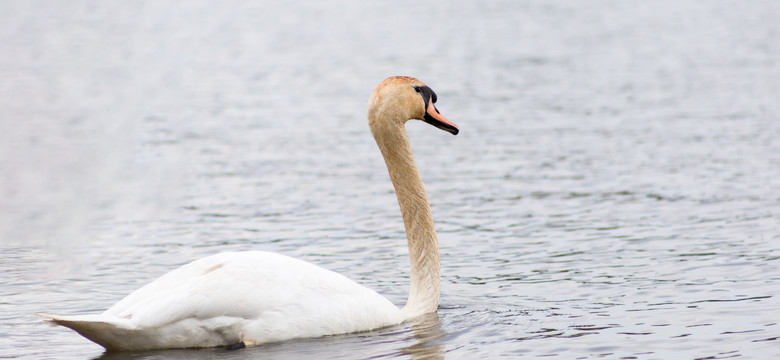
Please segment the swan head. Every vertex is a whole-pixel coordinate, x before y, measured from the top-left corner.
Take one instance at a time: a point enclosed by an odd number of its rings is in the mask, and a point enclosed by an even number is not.
[[[395,76],[383,80],[373,91],[370,97],[368,114],[369,124],[372,130],[390,125],[395,126],[402,126],[406,121],[414,119],[421,120],[438,128],[454,135],[458,134],[459,130],[457,126],[445,118],[434,105],[437,100],[437,96],[433,90],[415,78],[403,76]]]

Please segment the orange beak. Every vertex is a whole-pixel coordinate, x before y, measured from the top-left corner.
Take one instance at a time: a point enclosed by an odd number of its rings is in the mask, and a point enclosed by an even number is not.
[[[457,135],[459,131],[458,126],[446,119],[438,110],[435,106],[432,99],[428,101],[428,105],[425,116],[423,120],[428,123],[438,128],[449,132],[454,135]]]

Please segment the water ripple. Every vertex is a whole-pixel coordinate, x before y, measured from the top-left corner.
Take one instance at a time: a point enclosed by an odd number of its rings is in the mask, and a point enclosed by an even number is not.
[[[422,3],[418,2],[310,3],[302,7],[289,2],[111,3],[71,2],[46,6],[12,1],[0,4],[0,76],[0,167],[0,320],[0,344],[5,358],[100,358],[102,349],[67,330],[46,327],[32,312],[75,314],[100,312],[131,291],[183,263],[221,251],[266,249],[308,260],[344,274],[403,304],[407,297],[408,265],[404,231],[391,183],[364,120],[367,91],[385,76],[401,73],[419,76],[438,92],[442,111],[463,129],[456,138],[416,121],[407,126],[433,208],[442,253],[443,289],[439,314],[377,331],[273,344],[235,351],[213,349],[101,355],[105,358],[327,358],[414,359],[528,357],[577,358],[778,358],[780,300],[780,190],[780,101],[777,2],[758,1],[736,7],[726,2],[493,2]]]

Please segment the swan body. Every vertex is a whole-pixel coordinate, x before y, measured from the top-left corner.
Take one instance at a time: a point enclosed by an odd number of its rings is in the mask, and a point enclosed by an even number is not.
[[[175,269],[132,293],[98,316],[50,317],[56,323],[73,328],[83,335],[111,350],[129,350],[218,346],[243,343],[248,346],[287,339],[353,332],[402,322],[405,318],[403,312],[381,295],[341,275],[301,260],[270,252],[248,251],[220,253],[200,259]]]
[[[427,196],[412,155],[404,125],[408,119],[420,119],[456,135],[458,128],[442,116],[433,104],[436,100],[435,93],[418,80],[407,77],[391,77],[379,84],[369,99],[369,125],[386,162],[401,207],[410,253],[410,293],[406,306],[400,309],[379,294],[341,275],[304,261],[274,253],[258,251],[227,252],[205,257],[175,269],[132,293],[99,315],[61,316],[39,314],[52,323],[68,327],[109,350],[138,350],[224,346],[236,345],[249,346],[284,340],[363,331],[400,323],[410,318],[437,310],[440,285],[439,251]]]

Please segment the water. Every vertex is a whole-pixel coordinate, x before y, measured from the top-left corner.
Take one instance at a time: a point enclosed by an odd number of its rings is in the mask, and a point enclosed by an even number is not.
[[[4,358],[42,359],[127,358],[449,358],[612,358],[616,359],[775,358],[780,355],[780,100],[780,7],[777,2],[661,1],[646,3],[607,1],[316,2],[304,6],[288,2],[245,3],[229,1],[168,2],[4,1],[0,6],[0,255],[0,345]],[[385,76],[415,75],[439,93],[439,109],[462,129],[456,138],[419,122],[407,126],[427,186],[440,238],[444,269],[441,307],[436,316],[372,332],[287,342],[234,351],[216,349],[104,355],[102,348],[65,329],[48,327],[31,313],[79,314],[100,312],[143,284],[188,261],[226,250],[271,250],[308,260],[344,274],[402,304],[406,296],[408,262],[399,212],[384,166],[365,123],[368,92]]]

